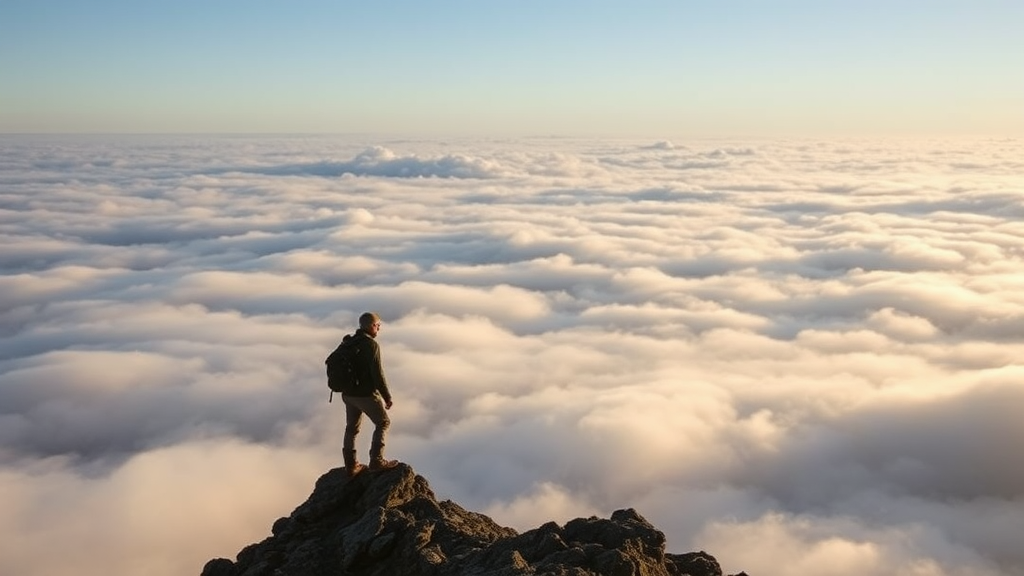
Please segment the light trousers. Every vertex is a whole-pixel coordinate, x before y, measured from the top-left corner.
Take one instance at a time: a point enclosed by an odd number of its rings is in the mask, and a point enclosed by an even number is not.
[[[390,423],[383,400],[377,393],[369,397],[342,395],[343,400],[346,407],[346,425],[343,442],[343,450],[348,453],[355,453],[355,441],[360,429],[363,415],[365,414],[375,427],[371,442],[369,456],[371,461],[383,459],[386,436]]]

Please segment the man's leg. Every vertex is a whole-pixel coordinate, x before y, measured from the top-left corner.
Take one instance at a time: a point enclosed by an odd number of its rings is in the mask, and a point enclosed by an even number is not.
[[[346,425],[343,440],[343,457],[347,473],[350,477],[355,475],[362,469],[362,465],[358,463],[357,452],[355,448],[355,440],[360,430],[361,422],[363,413],[356,402],[351,402],[352,398],[343,396],[343,400],[346,407]]]
[[[374,397],[374,409],[366,413],[368,418],[374,423],[375,429],[372,438],[369,456],[372,464],[383,460],[387,432],[390,426],[390,420],[388,416],[382,400],[378,397]]]

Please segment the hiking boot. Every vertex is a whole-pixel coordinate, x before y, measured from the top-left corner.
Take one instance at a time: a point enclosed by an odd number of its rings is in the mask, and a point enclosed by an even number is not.
[[[353,478],[361,472],[366,470],[366,466],[360,463],[356,463],[352,465],[345,467],[345,471],[348,478]]]
[[[395,467],[400,463],[396,460],[386,460],[382,458],[378,458],[371,461],[369,468],[371,472],[387,470]]]
[[[343,453],[343,458],[345,466],[345,472],[348,478],[352,478],[367,468],[365,466],[357,462],[356,451],[354,450],[345,450]]]

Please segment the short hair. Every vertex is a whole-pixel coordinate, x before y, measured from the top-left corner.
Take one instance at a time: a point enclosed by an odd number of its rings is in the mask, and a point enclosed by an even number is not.
[[[364,312],[359,318],[359,322],[360,328],[364,329],[368,329],[374,324],[380,321],[380,316],[373,312]]]

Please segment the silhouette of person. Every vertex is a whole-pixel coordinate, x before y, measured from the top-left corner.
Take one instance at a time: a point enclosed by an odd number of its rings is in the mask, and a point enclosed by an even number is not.
[[[394,460],[385,460],[384,455],[386,436],[391,423],[386,411],[394,405],[383,369],[379,344],[376,339],[381,327],[381,319],[376,313],[366,312],[359,317],[359,328],[354,335],[346,335],[343,341],[358,346],[356,369],[360,392],[342,394],[342,398],[346,408],[346,425],[343,442],[343,456],[347,474],[350,478],[367,468],[358,462],[355,442],[360,429],[364,413],[375,426],[369,452],[369,470],[374,471],[392,468],[399,463]]]

